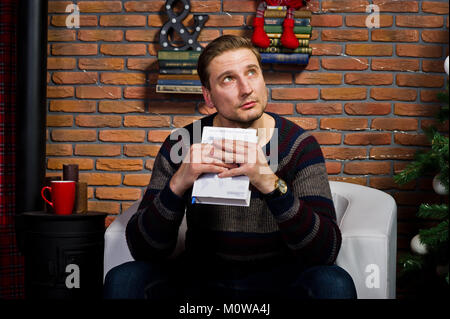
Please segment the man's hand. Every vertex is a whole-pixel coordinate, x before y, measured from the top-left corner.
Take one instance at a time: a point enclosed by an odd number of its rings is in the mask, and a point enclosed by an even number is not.
[[[271,169],[261,148],[258,144],[244,141],[222,140],[215,140],[212,145],[214,146],[212,157],[225,163],[235,163],[239,166],[219,173],[218,177],[226,177],[244,175],[248,176],[251,184],[253,184],[258,190],[264,194],[269,193],[275,189],[275,182],[277,177]]]
[[[213,157],[214,149],[213,145],[207,144],[199,144],[192,144],[187,154],[178,170],[171,178],[169,186],[174,193],[180,197],[189,189],[200,175],[204,173],[221,173],[227,171],[228,169],[237,167],[237,165],[230,163],[225,163],[221,160],[217,159]]]

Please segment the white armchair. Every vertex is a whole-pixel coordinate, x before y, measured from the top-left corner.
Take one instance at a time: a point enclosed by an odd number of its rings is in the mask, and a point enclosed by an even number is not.
[[[349,183],[331,181],[330,185],[337,214],[337,219],[342,235],[342,245],[337,259],[336,264],[343,268],[353,277],[359,299],[373,299],[396,298],[396,278],[397,208],[395,200],[388,194],[373,188]],[[133,260],[128,248],[125,237],[125,228],[128,221],[138,208],[139,200],[115,219],[108,228],[105,233],[104,268],[104,277],[111,268],[126,262]],[[179,231],[178,243],[174,255],[176,255],[184,249],[184,239],[186,228],[186,220],[184,219]]]

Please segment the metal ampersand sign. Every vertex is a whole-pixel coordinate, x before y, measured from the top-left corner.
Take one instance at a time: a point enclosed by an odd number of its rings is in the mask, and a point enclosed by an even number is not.
[[[182,23],[190,11],[190,0],[184,0],[167,0],[165,7],[169,18],[167,22],[161,28],[159,40],[161,47],[165,50],[185,50],[192,49],[200,52],[203,49],[197,41],[197,38],[203,26],[208,19],[208,15],[194,15],[194,30],[192,34]],[[169,38],[169,34],[172,29],[179,34],[183,41],[183,46],[175,46]],[[183,10],[180,15],[176,15],[173,10],[175,4],[179,1],[183,4]]]

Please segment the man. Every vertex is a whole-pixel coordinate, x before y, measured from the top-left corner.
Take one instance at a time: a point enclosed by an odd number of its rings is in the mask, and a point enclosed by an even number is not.
[[[193,140],[195,124],[184,127],[190,133],[189,150],[182,161],[174,161],[174,146],[181,141],[166,138],[155,161],[151,180],[138,210],[128,223],[126,233],[129,248],[136,261],[121,265],[109,271],[105,283],[105,298],[115,298],[210,297],[243,299],[257,297],[302,298],[356,298],[356,293],[352,279],[344,270],[334,264],[341,244],[341,235],[338,227],[322,153],[316,140],[299,126],[275,114],[264,112],[268,99],[259,54],[248,39],[235,36],[222,36],[210,43],[203,51],[198,62],[198,73],[202,83],[203,96],[208,107],[215,107],[216,113],[201,119],[201,127],[210,126],[258,129],[258,143],[215,141],[211,146]],[[249,207],[191,204],[192,183],[203,173],[217,173],[220,178],[241,175],[248,176],[251,186],[252,195]],[[167,261],[176,246],[178,230],[185,213],[187,218],[186,251],[179,259]],[[262,148],[275,143],[278,147],[273,155],[265,156]],[[272,171],[268,158],[277,157],[278,164]]]

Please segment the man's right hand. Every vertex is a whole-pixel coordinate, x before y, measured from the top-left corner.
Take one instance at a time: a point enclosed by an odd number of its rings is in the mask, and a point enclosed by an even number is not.
[[[237,167],[237,165],[232,163],[226,163],[213,157],[214,147],[209,144],[203,144],[200,143],[196,144],[192,144],[180,167],[172,177],[169,186],[174,194],[178,195],[180,198],[191,187],[199,176],[204,173],[220,173],[228,170],[229,169]]]

